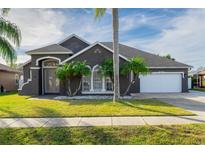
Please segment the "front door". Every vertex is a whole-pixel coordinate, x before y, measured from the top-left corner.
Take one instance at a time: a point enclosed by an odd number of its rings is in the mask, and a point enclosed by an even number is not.
[[[45,68],[44,71],[44,87],[45,93],[59,93],[59,80],[56,76],[56,68]]]

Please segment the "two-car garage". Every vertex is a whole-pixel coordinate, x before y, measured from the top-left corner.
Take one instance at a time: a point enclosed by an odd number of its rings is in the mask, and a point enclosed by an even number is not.
[[[153,73],[146,75],[140,75],[140,92],[143,93],[161,93],[178,92],[182,92],[182,81],[183,73],[179,72],[153,72]]]

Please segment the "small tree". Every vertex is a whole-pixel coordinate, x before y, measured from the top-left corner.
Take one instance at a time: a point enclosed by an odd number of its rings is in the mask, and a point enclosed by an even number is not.
[[[90,69],[86,66],[86,62],[84,61],[85,62],[77,61],[72,61],[72,62],[62,65],[59,66],[56,71],[56,74],[59,79],[63,81],[68,81],[68,90],[67,94],[70,96],[73,96],[77,94],[81,87],[82,81],[83,80],[80,80],[78,88],[73,92],[71,90],[71,79],[76,78],[74,77],[79,77],[80,79],[84,76],[86,76],[90,74]]]
[[[120,73],[122,75],[126,75],[130,73],[131,72],[133,73],[133,77],[131,81],[130,79],[130,82],[124,94],[122,95],[127,95],[127,94],[131,87],[135,82],[136,81],[136,77],[140,74],[143,74],[144,75],[148,73],[149,71],[149,70],[144,61],[144,59],[137,57],[130,59],[130,61],[125,63],[121,66]]]
[[[113,79],[114,74],[113,69],[113,60],[111,59],[106,59],[100,66],[100,72],[103,76],[107,77],[111,77],[110,78],[112,82],[113,85],[114,82],[114,77]]]
[[[175,58],[172,58],[170,54],[166,54],[168,55],[162,56],[164,57],[171,60],[175,61]]]

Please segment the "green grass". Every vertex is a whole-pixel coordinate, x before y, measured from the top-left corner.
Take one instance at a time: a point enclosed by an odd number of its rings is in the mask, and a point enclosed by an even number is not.
[[[75,127],[47,128],[0,128],[0,145],[11,144],[64,144],[62,145],[71,144],[73,145],[78,144],[90,144],[88,145],[97,144],[99,145],[104,144],[106,145],[111,144],[163,144],[205,144],[205,124],[194,124],[190,125],[183,125],[161,126],[148,126],[110,127]]]
[[[191,90],[202,91],[200,92],[205,92],[205,88],[194,88]]]
[[[146,99],[148,100],[124,100],[118,103],[114,103],[110,100],[64,100],[60,101],[56,100],[28,100],[29,96],[20,96],[17,94],[6,94],[0,96],[0,117],[70,117],[79,116],[77,117],[84,116],[142,116],[156,116],[179,115],[192,115],[194,114],[181,108],[176,107],[156,100]]]

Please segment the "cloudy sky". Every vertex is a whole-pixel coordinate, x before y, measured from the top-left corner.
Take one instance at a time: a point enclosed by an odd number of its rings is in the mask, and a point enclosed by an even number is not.
[[[205,9],[119,9],[120,29],[120,42],[146,51],[161,55],[171,54],[175,59],[193,66],[196,68],[200,66],[205,66]],[[22,32],[22,43],[20,49],[17,49],[18,57],[18,62],[25,62],[30,57],[25,55],[25,51],[43,46],[47,44],[56,43],[71,34],[74,33],[86,39],[90,42],[101,41],[111,41],[112,37],[111,12],[108,8],[106,15],[100,20],[95,20],[92,9],[12,9],[8,17],[7,18],[18,25]],[[4,62],[1,58],[0,62]]]

